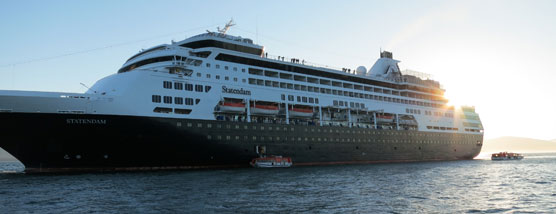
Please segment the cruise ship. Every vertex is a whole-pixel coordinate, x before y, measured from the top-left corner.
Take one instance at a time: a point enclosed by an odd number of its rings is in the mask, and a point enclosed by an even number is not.
[[[111,171],[248,167],[251,160],[256,157],[278,155],[291,158],[293,166],[455,160],[473,159],[480,152],[483,140],[483,127],[474,107],[450,107],[439,83],[418,72],[400,69],[391,52],[381,51],[378,60],[368,69],[363,66],[352,69],[339,69],[313,64],[301,59],[268,55],[263,46],[254,44],[253,40],[227,34],[231,21],[225,28],[200,34],[181,41],[156,46],[139,52],[128,59],[117,72],[98,81],[84,93],[69,93],[0,90],[0,146],[24,164],[26,172]]]

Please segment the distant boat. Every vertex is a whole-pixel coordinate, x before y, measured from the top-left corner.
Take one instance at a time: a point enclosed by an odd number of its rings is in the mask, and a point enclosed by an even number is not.
[[[523,155],[518,153],[504,152],[498,152],[500,153],[495,153],[491,155],[491,160],[519,160],[523,159],[524,156]]]
[[[268,157],[262,157],[254,158],[250,163],[250,165],[256,168],[266,168],[285,167],[289,167],[292,165],[292,161],[290,157],[274,156],[270,156]]]

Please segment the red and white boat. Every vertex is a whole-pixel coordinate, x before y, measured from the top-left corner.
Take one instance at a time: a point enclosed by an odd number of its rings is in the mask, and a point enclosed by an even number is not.
[[[289,115],[292,117],[312,117],[313,115],[313,111],[312,107],[306,106],[300,107],[302,106],[291,106],[293,107],[289,107]]]
[[[219,104],[219,108],[221,112],[230,112],[241,113],[245,112],[245,103],[239,102],[233,102],[221,101]]]
[[[250,163],[250,165],[256,168],[268,168],[291,167],[292,165],[292,161],[290,157],[274,156],[270,156],[266,157],[262,157],[254,158]]]
[[[495,153],[491,155],[491,160],[519,160],[523,159],[524,156],[522,154],[509,152],[498,152],[500,153]]]
[[[377,121],[377,122],[384,123],[393,123],[394,121],[394,116],[390,115],[378,114],[376,115]]]
[[[256,103],[252,103],[251,108],[251,114],[260,115],[277,115],[279,111],[279,108],[277,104],[272,103],[258,103],[254,102]]]

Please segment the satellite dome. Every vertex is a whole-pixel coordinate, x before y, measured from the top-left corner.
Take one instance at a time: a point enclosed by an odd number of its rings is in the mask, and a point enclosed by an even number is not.
[[[359,66],[358,68],[357,66],[356,73],[358,75],[366,75],[367,71],[367,70],[365,66]]]

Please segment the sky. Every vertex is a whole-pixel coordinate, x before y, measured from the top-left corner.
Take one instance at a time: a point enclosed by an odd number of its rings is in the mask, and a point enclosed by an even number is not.
[[[113,1],[16,1],[6,0],[0,9],[0,90],[14,90],[84,92],[86,88],[81,83],[89,87],[102,77],[115,73],[128,58],[141,50],[160,44],[184,39],[222,26],[232,18],[237,25],[229,29],[229,34],[251,38],[266,49],[269,54],[299,58],[310,62],[337,67],[355,68],[361,65],[370,68],[379,56],[380,49],[393,52],[394,58],[401,61],[400,67],[430,74],[444,86],[447,96],[453,104],[475,106],[485,127],[485,138],[489,139],[504,136],[516,136],[547,140],[556,139],[556,72],[554,65],[556,52],[556,1],[497,1],[493,0],[469,1],[430,0],[416,1],[403,0],[383,1],[331,1],[327,0],[309,1],[164,1],[125,0]]]

